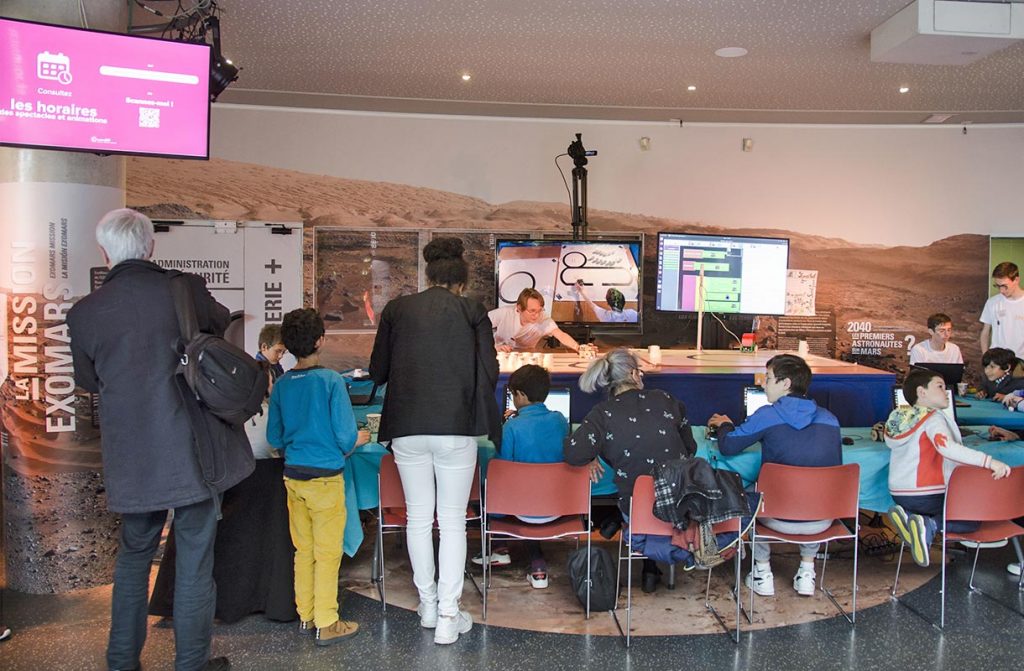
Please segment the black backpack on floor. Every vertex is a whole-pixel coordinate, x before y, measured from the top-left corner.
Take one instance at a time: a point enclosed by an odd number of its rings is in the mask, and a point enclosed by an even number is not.
[[[590,611],[610,611],[614,609],[617,596],[616,571],[614,563],[608,552],[603,548],[592,545],[590,549],[591,576],[592,582],[590,593]],[[586,608],[587,600],[587,584],[586,580],[587,562],[587,548],[583,546],[571,553],[568,558],[568,571],[572,589],[583,607]]]

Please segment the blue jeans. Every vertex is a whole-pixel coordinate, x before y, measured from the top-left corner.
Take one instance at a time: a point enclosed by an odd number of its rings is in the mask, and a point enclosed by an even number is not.
[[[213,577],[213,554],[217,523],[215,502],[212,498],[195,504],[175,509],[174,530],[177,549],[173,616],[176,648],[175,671],[196,671],[204,667],[209,658],[216,595]],[[149,580],[152,562],[167,518],[167,510],[145,513],[123,514],[119,549],[115,565],[107,664],[110,669],[137,669],[140,664],[140,656],[147,633],[147,609]]]
[[[930,546],[937,530],[941,528],[943,521],[944,502],[945,494],[934,494],[922,496],[893,496],[894,502],[902,507],[909,514],[920,514],[924,518],[926,530],[926,544]],[[954,533],[965,533],[977,530],[980,526],[980,522],[966,521],[950,521],[947,525],[947,531]]]

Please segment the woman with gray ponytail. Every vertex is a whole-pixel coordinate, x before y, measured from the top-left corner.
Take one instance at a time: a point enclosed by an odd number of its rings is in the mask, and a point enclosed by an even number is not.
[[[696,446],[683,404],[662,390],[644,390],[643,375],[638,359],[628,349],[617,349],[594,361],[580,378],[579,388],[588,394],[607,388],[609,398],[595,406],[587,415],[578,429],[567,439],[564,451],[564,460],[571,465],[590,465],[593,480],[599,479],[602,471],[596,459],[600,455],[615,471],[615,482],[619,491],[619,506],[624,516],[628,514],[629,502],[636,478],[641,475],[653,475],[655,468],[673,460],[692,457],[696,452]],[[653,562],[645,561],[643,585],[645,593],[656,589],[658,572]]]

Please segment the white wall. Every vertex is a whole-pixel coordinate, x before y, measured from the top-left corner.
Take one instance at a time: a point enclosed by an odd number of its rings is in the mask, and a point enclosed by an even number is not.
[[[515,200],[566,202],[567,194],[552,159],[566,148],[576,132],[582,132],[585,145],[600,152],[590,163],[589,207],[732,227],[776,228],[870,243],[922,245],[958,233],[1018,234],[1024,227],[1024,126],[971,126],[966,136],[959,127],[906,127],[735,125],[677,125],[669,123],[604,122],[357,113],[214,105],[212,156],[312,173],[433,188],[480,198],[495,204]],[[755,140],[752,153],[740,151],[743,137]],[[639,137],[651,137],[651,151],[640,151]],[[567,173],[573,164],[562,158]]]

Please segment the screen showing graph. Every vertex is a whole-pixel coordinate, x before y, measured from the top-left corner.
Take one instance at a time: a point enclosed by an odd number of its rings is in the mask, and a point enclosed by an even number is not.
[[[698,312],[702,301],[704,310],[721,313],[773,315],[784,314],[789,246],[789,239],[709,235],[659,232],[657,263],[656,310],[672,312]]]

